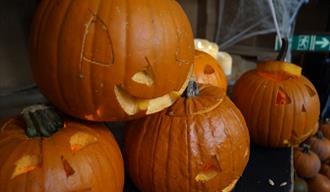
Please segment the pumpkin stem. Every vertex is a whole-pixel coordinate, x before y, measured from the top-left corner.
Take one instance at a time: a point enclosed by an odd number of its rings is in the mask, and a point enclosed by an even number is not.
[[[188,98],[192,97],[199,96],[199,91],[197,83],[195,80],[189,80],[188,86],[187,87],[183,95],[184,95],[184,97]]]
[[[304,153],[308,153],[309,152],[311,147],[309,147],[311,146],[305,143],[303,145],[302,143],[302,148],[303,148],[302,152]]]
[[[323,139],[324,137],[324,135],[322,131],[320,130],[318,130],[316,134],[316,137],[319,139]]]
[[[288,48],[288,39],[286,38],[282,38],[282,46],[280,50],[279,54],[276,60],[281,61],[285,61],[285,58],[287,54]]]
[[[57,112],[54,107],[43,105],[33,105],[23,109],[21,113],[26,124],[26,134],[29,138],[36,137],[49,137],[53,134],[57,132],[58,130],[64,126],[64,122],[60,115]]]

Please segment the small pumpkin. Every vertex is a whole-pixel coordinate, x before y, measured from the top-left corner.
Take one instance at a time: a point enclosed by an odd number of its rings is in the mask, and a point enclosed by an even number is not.
[[[205,52],[197,50],[195,50],[194,63],[194,67],[193,74],[197,82],[203,84],[208,84],[222,88],[226,91],[227,89],[227,81],[226,76],[223,70],[216,59],[215,60],[212,56]]]
[[[330,180],[325,176],[321,174],[317,174],[316,176],[312,178],[307,180],[309,192],[329,192],[330,190]]]
[[[330,178],[330,166],[328,164],[322,163],[320,173],[328,177],[329,180]]]
[[[300,177],[307,178],[311,178],[317,175],[321,167],[321,162],[319,158],[314,152],[310,150],[310,146],[305,144],[301,147],[295,147],[294,150],[294,165],[296,172]]]
[[[182,93],[186,88],[192,69],[194,54],[194,46],[192,29],[187,17],[177,1],[159,0],[86,0],[82,1],[70,0],[43,0],[40,4],[33,22],[30,54],[33,77],[43,94],[55,105],[66,113],[79,118],[96,121],[116,121],[136,118],[157,112],[172,104]]]
[[[308,142],[309,142],[311,146],[311,150],[315,152],[319,157],[322,160],[320,161],[325,161],[329,159],[330,157],[330,140],[324,137],[323,132],[319,130],[316,135],[310,138]]]
[[[231,191],[242,174],[249,158],[249,134],[243,117],[240,112],[227,96],[225,92],[220,88],[208,85],[200,85],[198,94],[195,83],[189,83],[185,96],[179,99],[174,105],[163,111],[135,121],[130,122],[125,141],[125,147],[127,163],[127,169],[132,179],[138,188],[142,191],[183,191],[188,191],[192,192],[203,191],[215,192],[216,191],[222,191],[226,192]]]
[[[307,182],[303,179],[297,176],[295,176],[294,185],[294,192],[308,192],[308,186]]]
[[[119,192],[123,191],[124,179],[124,168],[123,161],[120,150],[114,138],[109,130],[102,124],[89,123],[61,117],[51,108],[44,106],[34,106],[28,108],[23,111],[23,115],[10,119],[0,126],[0,163],[1,167],[0,172],[0,191],[40,192],[47,191],[80,191]]]
[[[329,120],[325,120],[327,121],[320,123],[320,129],[322,132],[324,136],[325,137],[330,140],[330,122]]]
[[[320,112],[320,101],[316,90],[311,82],[301,74],[301,68],[293,64],[284,62],[284,56],[287,50],[287,42],[283,41],[283,47],[277,61],[271,61],[256,65],[257,68],[246,73],[241,76],[234,86],[232,96],[234,102],[243,114],[247,122],[248,127],[250,131],[251,139],[254,143],[268,147],[285,147],[298,145],[314,133],[316,129]]]

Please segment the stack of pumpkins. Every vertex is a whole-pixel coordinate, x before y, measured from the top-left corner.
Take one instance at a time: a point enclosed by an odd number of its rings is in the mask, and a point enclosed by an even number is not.
[[[191,27],[185,14],[176,1],[162,0],[86,0],[82,1],[70,0],[42,0],[35,16],[32,33],[30,52],[31,64],[34,78],[41,91],[55,107],[40,105],[29,107],[23,110],[22,114],[7,121],[1,126],[0,135],[0,191],[60,191],[107,191],[115,192],[123,190],[124,176],[124,164],[120,150],[113,136],[100,122],[129,120],[127,136],[125,140],[125,155],[129,174],[134,182],[141,191],[230,191],[235,185],[246,165],[249,157],[249,135],[243,116],[226,95],[226,79],[216,79],[224,73],[209,55],[199,52],[194,53],[193,37]],[[198,84],[190,80],[193,73],[198,81],[206,83],[214,83],[220,87]],[[196,65],[193,71],[194,54]]]
[[[321,123],[320,128],[315,136],[310,138],[299,147],[296,147],[294,151],[294,155],[295,169],[297,174],[296,178],[297,182],[296,187],[298,189],[297,192],[301,191],[320,192],[326,192],[330,191],[330,137],[329,133],[330,129],[330,123]],[[303,190],[304,188],[309,189],[307,190]]]
[[[302,181],[298,176],[308,179],[308,185],[309,191],[326,192],[330,192],[330,180],[325,176],[318,174],[321,167],[321,162],[323,162],[321,172],[329,177],[329,167],[326,163],[330,158],[330,143],[318,129],[319,125],[320,103],[317,93],[312,83],[301,74],[301,68],[293,64],[284,61],[288,44],[287,40],[283,39],[283,45],[281,51],[277,60],[265,62],[257,65],[257,68],[242,75],[233,88],[233,100],[243,114],[247,123],[250,132],[251,140],[255,143],[267,147],[277,148],[294,146],[294,166],[298,175],[296,181],[296,191],[307,191],[307,184],[303,187]],[[324,124],[321,128],[329,137],[330,128],[326,129]],[[308,145],[302,142],[310,143],[311,147],[311,151]],[[301,143],[301,147],[297,146]]]

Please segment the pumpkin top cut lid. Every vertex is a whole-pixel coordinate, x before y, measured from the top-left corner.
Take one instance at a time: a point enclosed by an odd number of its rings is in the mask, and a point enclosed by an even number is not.
[[[182,97],[177,100],[167,111],[167,115],[170,116],[176,117],[197,115],[207,113],[213,110],[221,104],[224,100],[226,96],[226,92],[222,89],[214,86],[206,85],[199,84],[199,94],[198,96],[188,97]]]

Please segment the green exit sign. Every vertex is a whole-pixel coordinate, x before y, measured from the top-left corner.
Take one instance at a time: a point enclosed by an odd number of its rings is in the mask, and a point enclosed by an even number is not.
[[[289,46],[291,50],[298,51],[312,51],[316,52],[325,51],[330,51],[330,35],[294,35],[293,37],[289,38]],[[277,39],[276,37],[275,50],[280,50],[280,45],[278,37]]]

